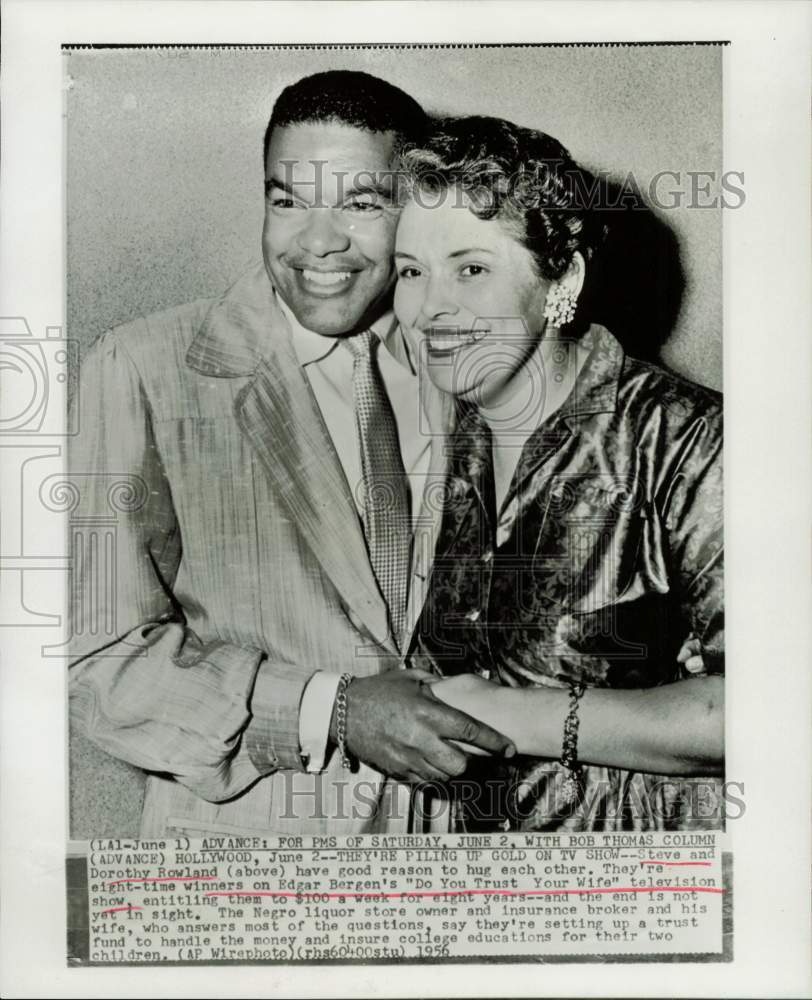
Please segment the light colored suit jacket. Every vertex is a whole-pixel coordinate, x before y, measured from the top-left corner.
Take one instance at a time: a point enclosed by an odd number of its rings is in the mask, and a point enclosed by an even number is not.
[[[148,771],[140,835],[223,833],[346,833],[408,828],[409,789],[362,764],[356,775],[342,769],[336,753],[322,775],[306,774],[299,752],[299,702],[308,679],[317,669],[366,676],[402,666],[389,632],[386,606],[373,575],[353,497],[310,387],[295,357],[288,325],[261,264],[241,279],[221,300],[202,300],[125,324],[102,337],[85,360],[79,396],[79,433],[69,464],[77,495],[71,521],[73,544],[71,705],[73,726],[105,751]],[[422,608],[437,529],[452,403],[427,383],[420,386],[427,433],[433,433],[431,464],[416,534],[410,597],[410,622]]]

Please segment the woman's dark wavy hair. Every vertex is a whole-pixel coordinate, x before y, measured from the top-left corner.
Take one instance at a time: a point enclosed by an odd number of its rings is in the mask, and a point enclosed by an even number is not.
[[[589,261],[606,238],[606,227],[591,203],[597,191],[597,179],[574,161],[564,146],[551,136],[501,119],[480,116],[437,118],[424,143],[408,148],[401,154],[400,167],[406,173],[408,190],[419,198],[422,192],[442,194],[454,186],[467,194],[467,207],[481,219],[497,219],[534,256],[541,277],[554,281],[565,274],[577,250]]]

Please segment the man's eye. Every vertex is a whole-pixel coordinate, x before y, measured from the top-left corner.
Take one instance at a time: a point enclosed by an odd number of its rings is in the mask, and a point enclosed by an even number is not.
[[[465,277],[475,277],[487,273],[487,269],[483,266],[478,264],[468,264],[461,268],[460,274]]]
[[[381,206],[375,197],[371,195],[362,195],[351,198],[345,205],[345,209],[355,212],[364,213],[368,214],[381,208]]]
[[[421,276],[421,273],[419,269],[413,266],[405,266],[399,270],[398,277],[402,279],[413,279]]]
[[[274,209],[289,210],[297,209],[303,207],[291,198],[283,196],[275,196],[271,198],[271,205]]]

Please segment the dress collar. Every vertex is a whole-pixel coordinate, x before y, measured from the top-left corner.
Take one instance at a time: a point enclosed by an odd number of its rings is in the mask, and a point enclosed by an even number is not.
[[[602,326],[593,323],[576,343],[579,349],[587,351],[588,355],[577,377],[571,393],[553,417],[553,422],[558,419],[575,420],[591,414],[614,411],[617,405],[618,385],[625,359],[625,352],[615,337]]]
[[[617,405],[618,385],[626,355],[616,338],[602,326],[592,325],[577,342],[577,347],[588,352],[571,392],[559,409],[532,431],[524,444],[514,479],[523,479],[528,471],[570,437],[574,430],[569,425],[593,414],[615,411]],[[492,461],[492,436],[489,426],[474,405],[456,400],[457,415],[455,432],[449,444],[453,470],[456,474],[451,487],[464,493],[468,481],[479,491],[483,490],[483,476],[489,475]]]
[[[619,342],[607,329],[599,325],[593,325],[574,343],[573,347],[587,355],[575,380],[572,390],[558,409],[536,427],[533,432],[550,428],[561,419],[574,420],[586,415],[603,412],[613,412],[617,405],[618,382],[624,364],[625,354]],[[475,406],[457,401],[459,434],[481,439],[488,424]]]

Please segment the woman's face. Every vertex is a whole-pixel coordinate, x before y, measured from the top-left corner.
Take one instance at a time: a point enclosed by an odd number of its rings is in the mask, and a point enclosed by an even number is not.
[[[469,210],[466,198],[454,188],[440,194],[412,199],[403,210],[396,235],[395,261],[398,278],[395,293],[395,313],[403,326],[417,334],[421,356],[434,383],[441,389],[479,405],[496,407],[509,399],[514,378],[537,345],[545,325],[543,312],[548,283],[538,277],[531,253],[507,232],[500,221],[479,219]]]

